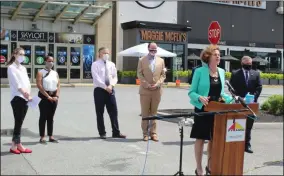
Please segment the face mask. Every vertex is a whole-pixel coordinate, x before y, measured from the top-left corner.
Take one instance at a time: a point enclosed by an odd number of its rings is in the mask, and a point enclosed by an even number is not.
[[[53,67],[54,63],[52,62],[46,62],[46,67],[47,69],[51,69]]]
[[[149,49],[149,55],[153,57],[156,55],[156,52],[151,52]]]
[[[242,67],[246,70],[251,70],[252,66],[252,65],[243,64]]]
[[[25,60],[25,56],[19,56],[17,59],[18,62],[21,63]]]
[[[103,60],[106,61],[109,59],[109,55],[108,54],[104,54],[103,56]]]

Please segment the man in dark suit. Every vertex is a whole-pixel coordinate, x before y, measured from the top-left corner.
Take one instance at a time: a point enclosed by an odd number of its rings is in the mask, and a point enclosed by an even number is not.
[[[193,68],[192,67],[192,72],[190,76],[188,81],[190,85],[192,82],[194,71],[198,68],[203,66],[201,65],[199,65],[197,66]]]
[[[232,85],[236,92],[235,92],[237,96],[239,96],[243,98],[245,97],[247,93],[249,93],[255,96],[254,101],[255,102],[257,102],[258,98],[260,95],[262,90],[262,86],[259,72],[251,69],[252,67],[252,58],[248,56],[244,56],[241,61],[242,68],[237,70],[231,74],[230,84]],[[247,118],[246,129],[246,130],[245,151],[249,153],[253,153],[250,142],[251,140],[251,130],[253,126],[254,120],[250,118]]]

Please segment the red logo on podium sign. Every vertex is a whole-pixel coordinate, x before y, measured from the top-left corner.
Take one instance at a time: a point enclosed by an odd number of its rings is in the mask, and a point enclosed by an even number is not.
[[[218,44],[219,41],[221,37],[221,27],[219,23],[217,22],[219,21],[212,21],[210,25],[209,24],[208,33],[208,39],[210,43],[215,45]]]

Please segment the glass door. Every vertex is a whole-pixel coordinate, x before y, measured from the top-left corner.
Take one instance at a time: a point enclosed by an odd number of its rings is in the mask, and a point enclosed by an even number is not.
[[[25,59],[22,64],[22,65],[26,67],[28,75],[30,79],[30,81],[32,81],[33,75],[32,71],[33,67],[32,63],[34,62],[32,61],[34,57],[33,56],[32,49],[32,45],[27,43],[18,43],[18,46],[24,49],[25,51]]]
[[[69,48],[65,45],[56,45],[55,50],[55,54],[54,56],[56,61],[55,62],[55,69],[57,72],[59,76],[60,81],[66,83],[68,83],[68,60],[69,54],[67,53],[70,53]]]
[[[82,78],[82,65],[82,45],[70,45],[70,49],[68,63],[68,74],[69,82],[80,82]]]
[[[10,57],[10,52],[11,54],[10,47],[10,46],[8,42],[2,41],[1,40],[0,51],[0,75],[1,81],[8,78],[7,75],[7,67],[6,65]]]
[[[47,55],[47,45],[41,44],[35,44],[33,47],[33,55],[34,57],[33,62],[34,60],[33,67],[34,65],[33,72],[33,82],[36,82],[36,78],[37,72],[45,67],[44,57]]]

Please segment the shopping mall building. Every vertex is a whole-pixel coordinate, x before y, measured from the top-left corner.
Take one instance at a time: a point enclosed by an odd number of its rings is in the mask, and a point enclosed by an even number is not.
[[[7,81],[7,70],[6,63],[13,49],[20,46],[26,50],[26,59],[24,63],[27,68],[31,81],[35,83],[35,77],[37,70],[43,67],[43,56],[49,52],[53,52],[56,60],[54,69],[58,72],[62,82],[92,82],[90,71],[91,63],[95,60],[98,48],[104,46],[110,48],[112,55],[112,61],[116,63],[118,70],[136,70],[138,57],[118,57],[117,53],[132,46],[142,43],[154,41],[162,48],[177,54],[176,58],[164,58],[169,72],[176,70],[187,70],[200,63],[200,59],[192,59],[193,54],[198,57],[202,49],[208,46],[208,27],[212,21],[218,21],[221,27],[221,38],[219,43],[222,56],[230,55],[239,60],[244,55],[249,55],[254,58],[258,56],[268,62],[268,64],[257,64],[260,69],[267,72],[283,71],[283,1],[278,2],[252,1],[228,1],[220,2],[204,1],[200,2],[192,1],[119,1],[115,2],[97,1],[79,2],[72,1],[68,2],[58,1],[23,1],[1,2],[1,82]],[[239,67],[239,61],[228,61],[222,61],[221,66],[230,71]],[[175,78],[169,77],[169,81]]]

